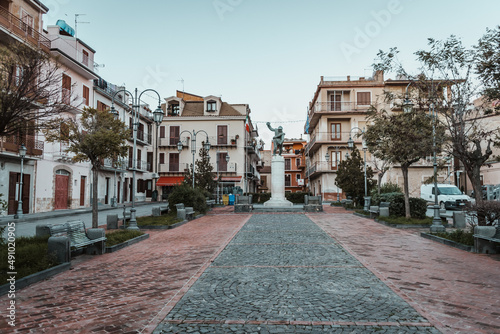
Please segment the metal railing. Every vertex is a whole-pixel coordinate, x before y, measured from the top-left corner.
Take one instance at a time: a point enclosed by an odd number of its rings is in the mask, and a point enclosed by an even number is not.
[[[362,104],[359,102],[335,102],[329,101],[331,102],[316,102],[311,110],[311,113],[320,112],[328,112],[359,111],[367,111],[370,107],[372,102],[368,102],[368,104]]]
[[[4,8],[0,7],[0,26],[4,27],[16,36],[20,37],[24,40],[48,53],[50,52],[51,45],[51,41],[33,28],[29,26],[20,19],[14,15]]]
[[[44,141],[37,140],[35,136],[27,135],[22,137],[13,135],[9,136],[0,137],[0,151],[19,152],[19,148],[21,144],[24,144],[27,149],[27,155],[38,156],[43,154],[44,146]]]

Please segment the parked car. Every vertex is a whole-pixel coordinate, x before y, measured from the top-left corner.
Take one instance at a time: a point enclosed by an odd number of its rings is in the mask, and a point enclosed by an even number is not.
[[[475,200],[468,196],[462,193],[459,188],[454,185],[448,184],[437,184],[438,192],[437,191],[438,199],[438,203],[441,209],[462,209],[467,203],[471,202],[475,202]],[[434,184],[430,184],[426,185],[421,185],[421,193],[420,197],[430,203],[434,203],[435,197]]]

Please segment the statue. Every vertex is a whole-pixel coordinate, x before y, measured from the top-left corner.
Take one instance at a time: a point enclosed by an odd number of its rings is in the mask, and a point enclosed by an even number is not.
[[[279,149],[279,155],[282,155],[283,145],[283,144],[285,137],[282,126],[280,126],[276,129],[272,128],[269,121],[266,124],[271,131],[274,131],[275,134],[273,138],[273,143],[274,147],[273,154],[275,156]]]

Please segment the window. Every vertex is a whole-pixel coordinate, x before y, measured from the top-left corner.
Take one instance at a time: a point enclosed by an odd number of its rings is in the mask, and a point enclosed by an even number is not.
[[[165,138],[165,126],[160,126],[159,131],[160,129],[160,132],[159,137],[161,138]]]
[[[296,158],[296,165],[298,168],[301,164],[301,159],[300,158]]]
[[[227,125],[218,125],[217,128],[217,144],[220,145],[227,145],[228,139],[227,134],[228,132]]]
[[[159,163],[161,164],[165,164],[165,153],[160,153],[159,156]]]
[[[289,158],[285,159],[285,170],[291,170],[291,160],[292,159]]]
[[[102,101],[97,101],[97,110],[100,111],[106,111],[110,109],[109,106],[104,103],[100,102]]]
[[[342,104],[341,99],[342,101],[342,96],[341,92],[335,92],[330,95],[329,110],[330,111],[341,111],[342,109]]]
[[[341,152],[332,152],[330,155],[332,160],[331,167],[332,170],[337,170],[338,166],[338,165],[341,161]]]
[[[176,103],[170,103],[167,110],[167,115],[170,116],[178,116],[180,110],[179,103],[175,102]]]
[[[22,30],[28,34],[28,35],[33,36],[33,34],[34,20],[32,16],[27,13],[23,10],[22,13]]]
[[[214,101],[207,101],[207,110],[205,111],[210,112],[215,112],[216,110],[216,102]]]
[[[331,126],[331,139],[334,140],[341,140],[341,123],[332,123]]]
[[[87,106],[89,106],[89,87],[86,87],[84,84],[83,89],[83,103]]]
[[[69,105],[71,101],[71,78],[65,74],[62,74],[62,102]]]
[[[227,166],[228,164],[226,160],[227,154],[226,152],[219,152],[218,155],[218,165],[219,163],[218,169],[219,171],[226,172],[227,170]]]
[[[169,153],[169,171],[172,172],[178,172],[179,170],[179,153]]]
[[[267,176],[263,175],[261,175],[261,185],[265,186],[266,184],[267,186]]]
[[[90,65],[89,64],[89,54],[86,50],[82,50],[82,63],[86,66]]]
[[[180,126],[170,126],[169,131],[170,131],[169,136],[169,145],[173,145],[173,146],[177,145],[180,140]]]
[[[357,105],[370,105],[371,103],[371,93],[369,92],[357,92]]]
[[[301,179],[301,175],[297,173],[296,176],[296,181],[299,182],[297,181]]]
[[[291,175],[289,174],[285,174],[285,187],[290,187],[291,185]]]

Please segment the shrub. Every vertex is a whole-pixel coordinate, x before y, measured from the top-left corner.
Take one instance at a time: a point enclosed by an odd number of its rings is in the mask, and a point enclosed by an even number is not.
[[[404,195],[401,193],[394,192],[392,193],[386,193],[380,194],[377,204],[381,202],[390,202],[389,211],[391,215],[398,216],[405,216],[405,210]],[[409,200],[410,204],[410,213],[412,218],[424,219],[426,215],[427,205],[425,200],[419,198],[415,198],[411,197]]]
[[[286,199],[295,204],[300,204],[305,203],[305,195],[307,195],[311,196],[311,194],[306,192],[297,192],[293,193],[285,193],[285,195]]]
[[[432,233],[432,234],[442,238],[454,241],[458,243],[470,246],[474,246],[474,241],[473,232],[471,231],[466,231],[459,229],[451,232],[442,232]]]
[[[380,194],[391,193],[402,193],[403,191],[399,186],[399,185],[392,183],[388,182],[380,186]],[[377,198],[378,198],[378,189],[373,189],[371,193],[372,199],[372,201]]]
[[[496,220],[500,219],[500,202],[496,201],[489,201],[483,200],[467,206],[465,210],[470,218],[471,221],[481,226],[491,226]]]
[[[187,207],[193,207],[194,211],[202,213],[206,213],[208,209],[205,196],[203,194],[203,190],[197,188],[193,189],[190,185],[182,184],[177,186],[176,186],[168,198],[169,206],[172,211],[176,213],[176,208],[175,204],[183,203]]]
[[[271,193],[245,193],[246,196],[251,195],[252,195],[252,202],[255,204],[262,204],[269,200],[271,197]]]

